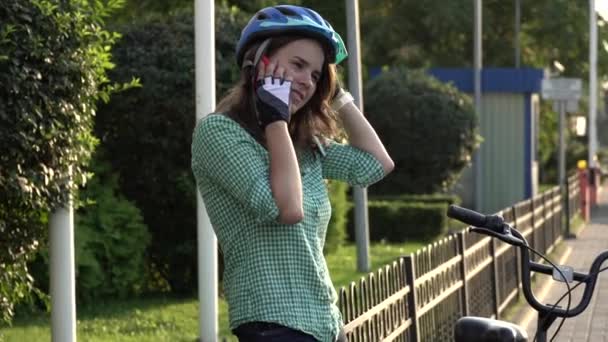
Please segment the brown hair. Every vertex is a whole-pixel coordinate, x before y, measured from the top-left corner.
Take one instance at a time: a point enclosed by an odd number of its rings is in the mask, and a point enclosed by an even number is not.
[[[335,65],[327,62],[328,53],[325,51],[325,57],[320,78],[319,78],[315,92],[311,98],[304,106],[291,116],[289,127],[289,131],[293,141],[307,145],[311,145],[313,136],[318,135],[328,138],[335,138],[338,134],[337,120],[336,113],[329,107],[329,101],[335,90],[337,74]],[[254,104],[255,100],[254,93],[254,67],[249,66],[241,69],[241,78],[229,91],[227,95],[217,105],[216,112],[229,116],[236,121],[254,137],[260,144],[265,145],[264,133],[259,126],[256,116]],[[270,55],[280,48],[296,40],[307,37],[291,35],[273,37],[265,52]],[[260,44],[259,40],[251,46],[244,55],[244,60],[252,60],[255,53]]]

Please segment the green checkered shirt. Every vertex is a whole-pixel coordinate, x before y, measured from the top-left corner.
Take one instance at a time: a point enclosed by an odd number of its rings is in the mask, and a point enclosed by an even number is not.
[[[331,142],[325,149],[325,157],[311,149],[298,154],[302,182],[304,219],[297,224],[285,225],[278,222],[279,211],[272,195],[269,177],[269,156],[267,150],[262,146],[236,122],[224,115],[212,114],[199,121],[193,135],[192,152],[192,169],[224,258],[224,290],[229,307],[230,327],[234,329],[243,323],[255,321],[274,322],[312,335],[320,341],[334,341],[342,324],[341,315],[336,304],[337,296],[331,281],[323,254],[324,241],[331,211],[325,179],[338,179],[353,185],[368,186],[384,177],[382,165],[370,154],[351,146]]]

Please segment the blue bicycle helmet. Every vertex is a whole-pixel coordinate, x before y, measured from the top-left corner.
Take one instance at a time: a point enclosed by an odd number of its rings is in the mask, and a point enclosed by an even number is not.
[[[318,13],[311,9],[303,7],[291,5],[281,5],[265,8],[257,12],[243,29],[239,40],[236,47],[237,64],[242,67],[244,55],[250,45],[255,42],[270,38],[273,36],[293,33],[319,40],[330,49],[329,61],[337,64],[344,60],[348,55],[343,41],[338,33],[334,31],[331,25],[321,17]]]

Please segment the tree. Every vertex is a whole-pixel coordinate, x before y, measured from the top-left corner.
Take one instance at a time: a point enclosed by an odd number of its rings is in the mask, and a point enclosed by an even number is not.
[[[403,68],[386,71],[368,83],[365,90],[366,100],[365,104],[370,123],[374,126],[396,164],[395,170],[381,182],[371,187],[370,192],[383,195],[412,194],[426,194],[445,191],[455,183],[464,167],[470,164],[472,154],[478,144],[477,121],[470,98],[450,85],[444,84],[419,71],[409,71]]]
[[[164,279],[175,293],[192,293],[196,288],[196,200],[195,185],[190,166],[191,160],[191,138],[195,123],[194,48],[193,12],[182,9],[162,18],[155,17],[118,27],[124,38],[115,47],[113,54],[118,66],[109,74],[112,79],[122,82],[133,73],[141,78],[142,87],[115,95],[110,103],[100,106],[96,121],[96,132],[108,154],[113,169],[120,174],[120,191],[141,210],[145,224],[150,228],[151,242],[148,252],[150,267]],[[218,99],[239,78],[239,70],[235,63],[234,48],[242,27],[246,24],[249,15],[229,6],[216,6],[216,12],[216,39],[216,70]]]
[[[442,67],[471,67],[473,60],[473,2],[464,0],[447,2],[440,0],[412,1],[384,0],[362,0],[361,5],[361,25],[363,62],[370,66]],[[549,69],[556,60],[566,68],[560,76],[581,78],[586,83],[588,79],[589,27],[588,1],[550,0],[521,2],[521,21],[520,44],[522,66]],[[495,67],[514,67],[514,1],[483,0],[483,65]],[[553,112],[547,104],[542,107],[539,137],[539,157],[542,181],[551,181],[555,166],[552,160],[557,159],[557,127]],[[608,54],[599,53],[598,58],[598,79],[606,79],[608,71]],[[600,17],[598,28],[599,46],[605,45],[608,32],[608,25]]]
[[[364,61],[372,66],[391,65],[401,65],[411,67],[471,67],[473,60],[473,2],[464,0],[447,2],[440,0],[412,1],[384,0],[364,0],[360,3],[362,42]],[[522,57],[522,65],[541,68],[547,67],[556,59],[566,67],[566,76],[583,77],[588,71],[588,3],[580,1],[556,0],[540,0],[521,3],[521,23],[520,42]],[[483,4],[483,62],[484,66],[505,67],[514,67],[514,1],[486,0]],[[598,60],[600,75],[608,73],[608,55],[599,55]],[[598,36],[602,39],[608,32],[608,25],[599,25]]]
[[[29,294],[32,289],[32,278],[28,273],[27,262],[40,245],[46,244],[48,215],[54,209],[65,204],[69,195],[74,193],[88,178],[86,166],[97,141],[92,134],[92,121],[98,98],[108,99],[110,91],[122,88],[107,84],[106,71],[112,67],[109,50],[119,35],[103,30],[104,19],[120,5],[120,1],[110,1],[105,5],[84,0],[61,1],[39,0],[7,0],[0,3],[0,98],[0,194],[0,320],[11,321],[14,304]],[[66,181],[70,172],[74,183]]]

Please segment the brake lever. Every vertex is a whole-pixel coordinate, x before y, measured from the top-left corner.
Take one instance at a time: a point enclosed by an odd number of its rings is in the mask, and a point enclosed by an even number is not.
[[[523,240],[518,238],[511,233],[511,229],[506,223],[502,233],[499,233],[493,230],[485,228],[477,227],[470,227],[470,231],[490,236],[498,239],[509,244],[519,247],[523,247],[526,245]]]

